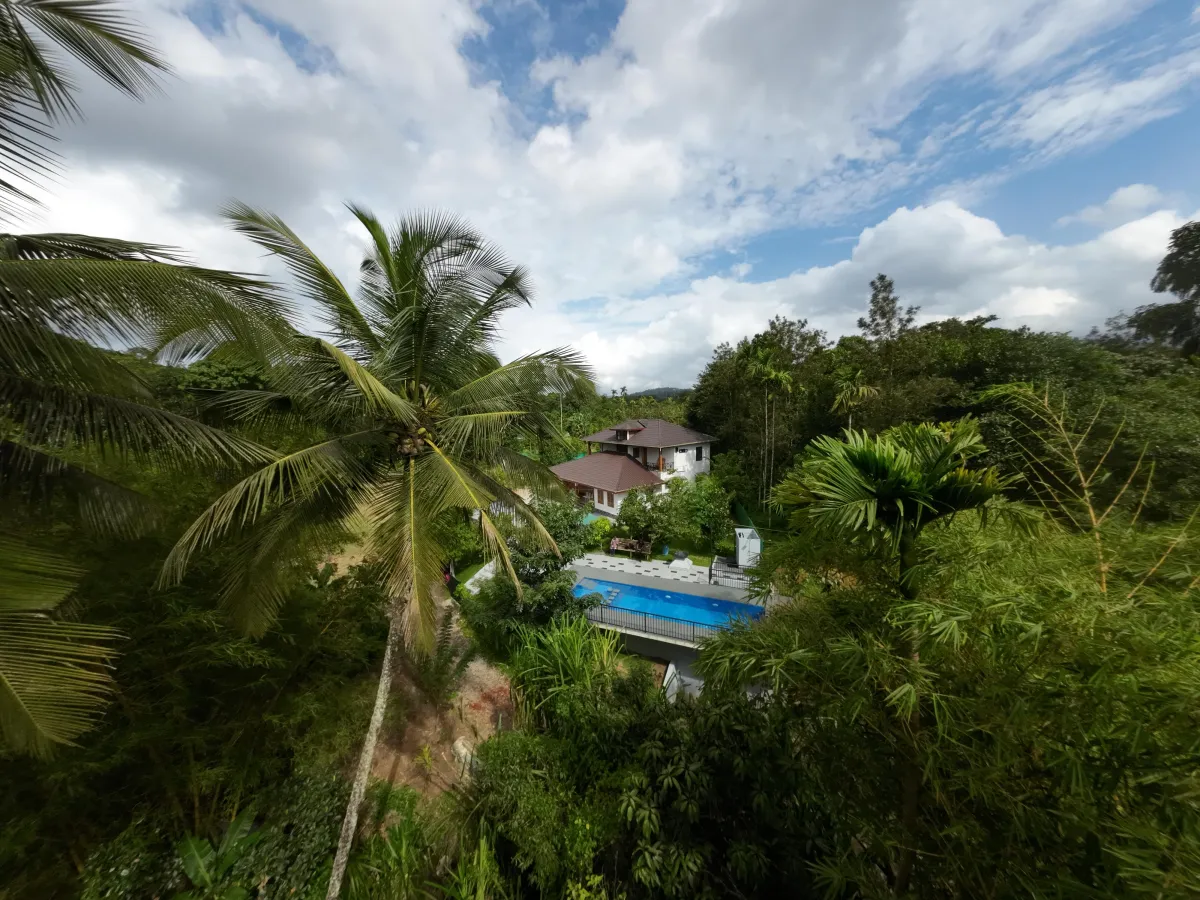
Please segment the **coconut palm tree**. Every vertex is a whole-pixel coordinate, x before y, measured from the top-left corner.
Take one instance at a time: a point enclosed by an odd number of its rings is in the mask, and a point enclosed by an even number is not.
[[[71,501],[83,525],[95,529],[128,529],[147,517],[148,503],[139,495],[98,475],[86,465],[64,459],[61,451],[84,451],[89,459],[120,455],[152,466],[225,467],[274,459],[270,450],[158,407],[149,388],[104,347],[167,344],[182,353],[217,346],[235,336],[250,346],[263,346],[270,327],[269,286],[253,279],[184,265],[165,248],[68,234],[0,235],[0,500],[7,515],[0,522],[0,733],[10,749],[41,754],[82,734],[102,707],[110,681],[102,664],[111,654],[114,634],[106,629],[62,620],[53,614],[81,574],[62,558],[28,542],[20,516],[60,497]]]
[[[196,552],[218,540],[232,539],[241,564],[230,580],[225,602],[247,631],[261,632],[272,620],[282,597],[280,574],[271,566],[296,540],[315,531],[332,536],[350,529],[361,535],[368,555],[379,560],[390,595],[389,633],[375,701],[345,817],[329,887],[329,897],[338,896],[390,689],[393,659],[402,636],[419,651],[431,644],[437,620],[433,592],[447,560],[445,530],[466,513],[477,517],[486,549],[517,583],[498,516],[507,516],[532,544],[556,551],[552,538],[514,488],[521,485],[542,493],[562,490],[547,469],[507,447],[505,439],[558,435],[544,395],[573,389],[588,374],[575,352],[561,349],[499,363],[494,347],[499,315],[530,302],[529,276],[461,220],[441,214],[418,214],[401,219],[389,233],[369,211],[350,207],[370,240],[356,297],[279,217],[239,204],[226,211],[235,228],[285,263],[326,330],[326,338],[295,333],[268,372],[269,390],[229,392],[218,403],[229,414],[252,418],[282,411],[319,426],[326,437],[260,468],[221,496],[184,534],[164,565],[163,582],[177,581]]]
[[[145,508],[135,495],[56,455],[62,447],[135,455],[161,462],[216,464],[272,458],[268,451],[154,407],[147,387],[97,345],[161,345],[181,336],[175,348],[185,352],[223,343],[252,321],[257,328],[266,318],[243,315],[266,285],[185,265],[162,247],[68,234],[0,235],[0,495],[7,513],[55,492],[69,494],[87,524],[110,528],[124,525]],[[28,185],[54,170],[56,158],[47,146],[54,123],[78,116],[77,87],[65,63],[69,56],[133,99],[144,97],[167,67],[110,0],[0,0],[0,216],[10,216],[29,205]],[[43,753],[80,735],[101,708],[110,682],[103,665],[111,653],[112,632],[55,617],[55,610],[72,591],[80,572],[62,557],[31,545],[9,525],[0,525],[0,735],[11,750]]]
[[[20,182],[49,174],[55,169],[55,155],[47,148],[51,127],[61,120],[79,117],[80,110],[75,97],[77,85],[64,62],[70,56],[114,87],[132,97],[141,98],[156,87],[156,76],[168,68],[123,14],[119,5],[109,0],[0,0],[0,171],[0,214],[10,217],[33,200]]]
[[[867,384],[864,373],[860,370],[841,369],[836,374],[834,383],[836,394],[831,411],[848,413],[847,429],[852,429],[854,410],[879,394],[878,388]]]
[[[777,486],[771,499],[776,508],[789,514],[790,527],[846,540],[893,568],[899,593],[909,600],[916,598],[920,532],[938,521],[967,510],[989,511],[1009,484],[994,468],[969,469],[968,463],[986,451],[975,420],[968,418],[940,426],[925,423],[900,425],[874,437],[847,429],[843,440],[826,435],[810,443],[799,466]],[[909,697],[908,714],[900,739],[909,745],[909,757],[902,776],[901,821],[911,839],[896,863],[894,891],[898,896],[907,891],[915,859],[922,773],[919,745],[921,725],[920,701],[914,690]],[[919,661],[919,647],[901,644],[899,655]]]

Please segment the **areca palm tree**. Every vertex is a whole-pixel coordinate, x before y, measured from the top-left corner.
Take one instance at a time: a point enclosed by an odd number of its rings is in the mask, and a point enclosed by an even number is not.
[[[530,302],[529,276],[461,220],[446,215],[420,214],[401,219],[389,233],[369,211],[350,207],[370,239],[356,297],[281,219],[241,204],[226,211],[235,228],[286,263],[309,304],[319,312],[327,337],[294,334],[268,373],[268,390],[229,392],[218,403],[227,413],[251,418],[284,412],[320,426],[326,437],[260,468],[221,496],[187,531],[164,564],[163,582],[177,581],[195,553],[219,540],[231,540],[241,564],[230,580],[225,602],[244,627],[256,633],[269,625],[282,599],[281,583],[272,563],[296,540],[315,531],[333,535],[349,528],[362,536],[368,556],[379,560],[391,599],[389,633],[372,716],[365,736],[329,886],[329,897],[338,895],[390,690],[393,658],[402,636],[419,651],[430,644],[437,624],[433,590],[447,561],[445,529],[466,513],[477,517],[486,549],[517,583],[498,516],[504,515],[534,545],[556,551],[552,538],[514,488],[523,485],[541,493],[561,490],[547,469],[505,446],[504,439],[557,434],[544,394],[570,390],[588,375],[577,354],[564,348],[500,364],[494,346],[500,314]]]
[[[840,370],[835,376],[835,399],[830,411],[847,413],[848,417],[847,428],[852,429],[854,410],[879,394],[878,388],[867,383],[864,373],[860,370],[847,370]]]
[[[976,422],[969,417],[940,426],[927,423],[900,425],[876,436],[847,429],[843,440],[826,435],[810,443],[801,463],[775,490],[772,500],[776,508],[788,513],[790,526],[801,531],[815,530],[860,546],[894,568],[899,593],[910,601],[916,597],[916,573],[920,560],[918,540],[924,528],[966,510],[988,511],[1010,483],[993,468],[970,469],[968,463],[986,451]],[[921,709],[914,689],[907,694],[907,716],[900,739],[909,746],[908,757],[902,775],[900,812],[902,827],[910,837],[895,866],[895,894],[904,895],[910,882],[916,853],[922,771],[920,751]],[[918,663],[920,649],[907,640],[900,643],[899,654]]]
[[[969,417],[940,426],[927,423],[899,425],[876,436],[848,429],[843,440],[825,435],[810,443],[799,466],[776,487],[772,500],[776,508],[788,514],[791,527],[803,530],[814,529],[864,545],[869,551],[895,561],[901,592],[913,591],[912,577],[918,563],[917,542],[922,530],[940,519],[970,509],[985,510],[998,499],[1009,484],[994,468],[968,469],[968,463],[986,451],[976,422]]]
[[[764,502],[768,499],[773,482],[775,445],[776,441],[775,425],[777,392],[791,395],[793,380],[791,371],[783,365],[777,364],[777,355],[770,350],[759,348],[748,367],[747,372],[762,382],[764,394],[764,406],[761,486],[760,502]]]

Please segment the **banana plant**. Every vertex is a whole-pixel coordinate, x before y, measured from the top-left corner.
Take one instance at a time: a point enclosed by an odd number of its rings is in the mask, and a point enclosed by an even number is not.
[[[244,886],[226,883],[231,869],[262,837],[261,832],[254,832],[254,813],[246,809],[230,823],[219,845],[214,846],[209,840],[196,836],[186,837],[177,847],[184,871],[192,883],[194,889],[176,894],[174,900],[249,900],[250,892]]]

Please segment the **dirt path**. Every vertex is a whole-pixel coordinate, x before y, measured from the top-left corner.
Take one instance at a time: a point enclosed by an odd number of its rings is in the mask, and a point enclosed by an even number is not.
[[[393,702],[402,704],[402,715],[395,717],[398,723],[383,733],[372,766],[374,777],[412,786],[424,795],[431,796],[451,787],[461,776],[461,766],[454,753],[455,742],[461,739],[473,749],[498,730],[512,728],[513,714],[508,678],[500,670],[477,657],[468,666],[449,709],[436,710],[417,692],[402,664],[397,668]],[[441,589],[439,601],[443,608],[453,606],[453,601]],[[456,624],[455,635],[466,644]]]

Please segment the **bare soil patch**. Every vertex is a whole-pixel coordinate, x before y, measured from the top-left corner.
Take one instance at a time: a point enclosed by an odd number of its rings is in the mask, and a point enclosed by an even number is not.
[[[436,709],[417,691],[403,663],[397,667],[392,702],[400,705],[400,714],[392,717],[394,724],[384,729],[372,765],[373,776],[397,784],[409,785],[424,795],[432,796],[449,788],[462,777],[461,765],[454,753],[455,742],[462,738],[473,749],[499,730],[512,728],[513,712],[508,678],[498,669],[478,657],[467,668],[456,695],[448,708]]]

